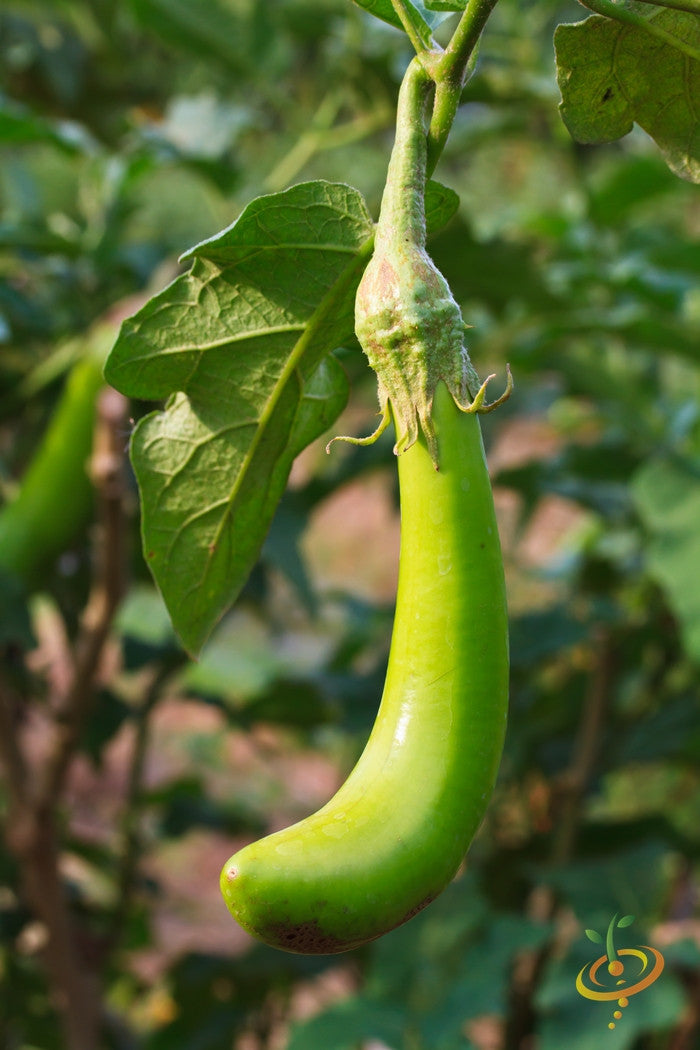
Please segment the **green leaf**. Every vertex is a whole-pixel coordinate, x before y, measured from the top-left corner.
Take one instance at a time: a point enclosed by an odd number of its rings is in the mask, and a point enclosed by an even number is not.
[[[668,845],[657,838],[647,837],[635,844],[620,849],[619,836],[609,843],[610,852],[596,852],[589,856],[573,859],[565,864],[547,867],[535,862],[529,868],[531,875],[539,878],[572,906],[576,913],[594,917],[597,925],[607,924],[624,900],[635,900],[639,905],[639,914],[654,909],[664,889],[665,876],[662,870],[661,858],[667,855]]]
[[[251,202],[232,226],[185,254],[194,261],[191,268],[124,324],[105,368],[108,381],[129,396],[150,399],[169,397],[165,410],[142,418],[132,435],[131,456],[141,493],[144,552],[177,630],[187,649],[197,653],[222,614],[236,598],[256,560],[295,456],[338,417],[347,397],[347,383],[342,367],[328,352],[352,336],[354,293],[371,248],[373,227],[361,195],[347,185],[313,181]]]
[[[646,463],[633,477],[632,494],[642,520],[651,534],[647,549],[648,566],[652,575],[665,591],[671,607],[679,620],[685,649],[692,659],[700,661],[700,512],[700,478],[697,471],[679,461],[657,458]]]
[[[430,47],[432,42],[432,30],[446,15],[438,12],[454,10],[450,7],[429,10],[429,5],[421,0],[407,0],[405,7],[412,24],[413,28],[425,47]],[[403,29],[401,21],[396,13],[390,0],[354,0],[357,4],[379,19],[399,29]]]
[[[583,623],[572,618],[570,610],[559,603],[550,608],[531,612],[510,619],[510,633],[511,661],[514,669],[531,669],[556,653],[581,643],[586,638],[586,628]],[[540,485],[542,479],[536,478]]]
[[[618,920],[616,924],[618,928],[624,928],[630,926],[634,922],[635,916],[630,914],[624,916]]]
[[[81,747],[90,757],[94,763],[98,765],[107,746],[131,715],[131,710],[128,705],[109,689],[100,690],[98,710],[99,717],[88,720],[84,728],[81,741]]]
[[[46,141],[69,153],[77,152],[81,149],[87,150],[95,146],[85,129],[78,125],[60,121],[54,122],[35,114],[28,108],[0,97],[0,139],[5,145],[30,143]]]
[[[404,1018],[400,1008],[389,1003],[378,1003],[363,995],[332,1005],[319,1015],[310,1020],[301,1022],[293,1026],[287,1050],[326,1050],[329,1046],[336,1050],[351,1050],[371,1039],[377,1040],[391,1047],[402,1045]]]
[[[590,929],[586,929],[585,933],[588,939],[594,943],[601,944],[603,943],[603,938],[597,931]]]
[[[700,19],[688,13],[663,9],[646,14],[645,21],[677,40],[678,46],[651,34],[641,26],[627,24],[597,15],[575,24],[558,26],[554,34],[558,81],[562,96],[561,111],[564,121],[573,138],[582,143],[609,143],[627,134],[635,121],[655,140],[669,166],[677,175],[694,182],[700,181],[700,112],[696,101],[700,96],[700,61],[686,53],[685,48],[697,53],[700,48]]]
[[[274,565],[294,587],[299,598],[312,616],[318,612],[318,601],[300,551],[299,540],[308,523],[308,515],[302,512],[283,499],[273,519],[262,550],[262,559],[269,565]]]
[[[28,597],[25,587],[20,579],[10,571],[0,566],[0,648],[8,645],[19,646],[25,649],[31,649],[35,647],[36,643],[32,627],[28,604]]]
[[[453,190],[434,180],[429,180],[426,187],[425,202],[426,223],[428,236],[443,229],[458,211],[460,202],[459,195]]]
[[[240,39],[243,27],[241,18],[237,14],[233,6],[221,0],[131,0],[133,13],[141,24],[155,33],[161,41],[168,41],[183,50],[210,59],[215,58],[234,68],[240,68]]]
[[[668,760],[688,753],[688,749],[693,747],[693,741],[698,729],[697,699],[692,689],[675,699],[665,699],[656,710],[646,713],[644,719],[628,727],[616,753],[617,763],[623,765],[630,763],[645,763]]]
[[[152,587],[146,584],[137,584],[130,589],[119,610],[116,619],[116,625],[120,633],[126,637],[135,639],[157,650],[166,648],[175,643],[175,639],[167,612],[160,597]]]

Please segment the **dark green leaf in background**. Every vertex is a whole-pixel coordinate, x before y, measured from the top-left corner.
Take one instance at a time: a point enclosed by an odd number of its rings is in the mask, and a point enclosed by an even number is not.
[[[627,134],[635,121],[655,140],[671,170],[692,182],[700,182],[700,62],[669,43],[654,36],[642,28],[595,15],[580,23],[558,26],[555,35],[558,81],[562,96],[561,110],[564,121],[572,136],[582,143],[611,142]],[[700,19],[688,13],[664,9],[646,15],[647,20],[696,51],[700,48]]]
[[[689,656],[696,661],[700,661],[700,476],[681,462],[657,458],[649,461],[635,475],[632,488],[633,496],[642,519],[651,534],[651,539],[647,547],[648,566],[652,574],[665,591],[672,609],[680,621],[683,640]]]
[[[426,188],[425,203],[427,229],[429,235],[444,228],[457,212],[459,207],[460,201],[458,194],[453,190],[434,180],[429,180]]]
[[[47,142],[67,152],[78,152],[80,147],[94,146],[83,128],[76,124],[69,124],[58,121],[52,121],[34,113],[27,107],[20,106],[0,97],[0,141],[5,145],[38,142]]]
[[[156,33],[159,39],[166,40],[195,54],[216,58],[233,68],[239,67],[241,63],[240,45],[241,21],[232,5],[221,0],[132,0],[133,11],[140,23]]]
[[[352,1050],[369,1039],[379,1039],[382,1043],[392,1047],[401,1045],[402,1035],[402,1016],[400,1010],[390,1005],[380,1004],[362,996],[334,1005],[320,1015],[300,1024],[296,1027],[288,1044],[288,1050],[328,1050],[329,1046],[336,1050]]]
[[[130,396],[154,399],[172,395],[164,412],[151,413],[137,426],[132,439],[132,459],[141,490],[145,554],[186,648],[198,651],[216,622],[235,598],[256,559],[295,455],[332,424],[345,403],[347,386],[342,367],[327,353],[352,335],[354,293],[371,242],[372,224],[361,196],[347,185],[313,182],[253,201],[230,228],[188,252],[194,266],[124,324],[106,367],[108,381]]]
[[[130,453],[141,491],[144,552],[180,637],[188,650],[197,652],[244,584],[256,560],[285,486],[294,457],[333,423],[346,403],[347,385],[344,370],[329,352],[353,336],[354,292],[372,247],[373,224],[360,194],[347,185],[317,181],[254,200],[232,226],[184,254],[194,265],[123,325],[106,367],[107,380],[128,396],[149,399],[170,397],[165,410],[145,417],[134,430]],[[432,181],[425,196],[429,231],[444,226],[459,207],[457,193]]]

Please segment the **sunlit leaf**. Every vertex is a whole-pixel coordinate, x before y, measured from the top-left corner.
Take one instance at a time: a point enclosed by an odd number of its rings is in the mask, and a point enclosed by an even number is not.
[[[643,28],[595,15],[580,23],[558,26],[555,32],[558,81],[562,96],[561,110],[564,121],[572,136],[583,144],[611,142],[627,134],[636,122],[655,140],[671,170],[683,178],[696,182],[700,181],[700,112],[696,103],[700,93],[700,62],[669,42],[653,36]],[[652,9],[645,14],[646,19],[697,52],[700,48],[700,19],[688,13],[665,9]]]
[[[197,651],[244,583],[256,559],[296,454],[333,423],[346,401],[347,385],[343,370],[327,353],[352,335],[354,293],[371,245],[372,224],[360,194],[345,185],[313,182],[253,201],[231,227],[187,253],[194,266],[125,323],[107,365],[107,380],[130,396],[153,399],[171,396],[164,410],[141,420],[132,437],[131,455],[141,492],[144,552],[186,648]]]
[[[457,213],[460,201],[457,193],[453,190],[434,180],[430,180],[427,184],[425,198],[426,220],[429,235],[442,229],[453,217]]]

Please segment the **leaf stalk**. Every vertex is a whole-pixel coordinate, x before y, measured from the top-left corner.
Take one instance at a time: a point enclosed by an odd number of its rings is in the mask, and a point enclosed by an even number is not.
[[[391,0],[392,6],[418,56],[422,56],[431,53],[433,49],[438,50],[438,45],[431,37],[429,46],[426,45],[417,30],[409,12],[410,3],[405,0]]]
[[[582,5],[593,12],[616,21],[641,29],[694,60],[700,62],[700,50],[659,26],[653,21],[653,17],[646,17],[626,7],[622,6],[613,0],[578,0]]]

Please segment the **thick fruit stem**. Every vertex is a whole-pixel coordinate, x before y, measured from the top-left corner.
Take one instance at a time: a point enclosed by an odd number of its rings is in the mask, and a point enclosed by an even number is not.
[[[402,242],[423,249],[426,242],[425,207],[424,203],[426,179],[427,148],[426,105],[431,85],[421,65],[415,59],[408,68],[400,89],[397,107],[396,135],[389,164],[375,239],[375,254]]]
[[[400,453],[413,445],[422,429],[435,467],[439,466],[438,445],[432,418],[433,398],[438,381],[443,380],[457,405],[464,411],[484,411],[483,391],[463,341],[464,322],[446,281],[426,252],[425,197],[427,154],[426,109],[432,83],[417,59],[408,68],[399,94],[396,134],[376,233],[374,255],[366,269],[357,291],[355,317],[356,335],[378,377],[378,389],[382,420],[374,435],[362,440],[363,444],[382,433],[391,409],[397,429],[395,452]]]

